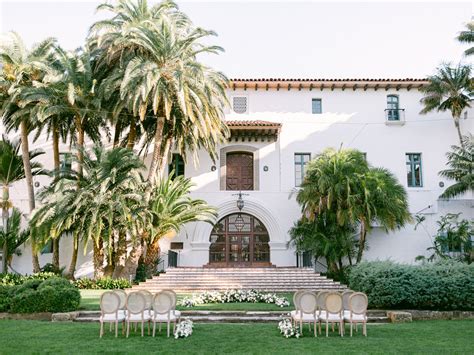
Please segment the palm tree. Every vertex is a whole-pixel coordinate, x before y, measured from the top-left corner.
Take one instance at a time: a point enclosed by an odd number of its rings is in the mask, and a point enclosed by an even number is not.
[[[210,152],[215,149],[214,142],[220,142],[227,134],[227,129],[222,120],[224,107],[227,102],[225,91],[227,80],[223,74],[215,71],[199,63],[196,58],[199,53],[218,53],[221,49],[215,46],[205,46],[201,40],[215,33],[194,27],[172,2],[165,2],[148,10],[146,1],[142,0],[133,3],[121,1],[117,6],[103,5],[110,11],[115,12],[115,17],[92,27],[92,40],[103,54],[102,64],[117,61],[124,64],[121,69],[124,76],[120,77],[120,99],[127,104],[128,111],[143,122],[150,112],[156,122],[153,126],[153,151],[148,180],[154,184],[158,168],[166,166],[166,159],[172,143],[165,133],[174,131],[176,125],[192,126],[189,137],[202,141],[207,139]],[[128,36],[122,36],[125,31]]]
[[[329,212],[335,213],[337,223],[341,226],[358,224],[360,227],[359,246],[357,254],[357,262],[361,261],[366,245],[366,237],[374,223],[378,223],[387,231],[396,229],[401,227],[411,220],[408,208],[407,195],[405,190],[391,173],[385,169],[370,167],[361,152],[350,149],[326,149],[309,163],[305,178],[297,195],[297,201],[302,206],[303,220],[315,221],[322,213]]]
[[[0,229],[0,243],[5,246],[3,251],[4,265],[4,272],[8,271],[6,270],[5,264],[11,268],[11,264],[14,253],[20,256],[21,252],[18,248],[22,245],[28,240],[29,236],[29,229],[23,229],[22,231],[21,224],[22,214],[17,208],[13,208],[11,215],[7,220],[7,228]]]
[[[159,182],[153,190],[147,207],[151,213],[151,217],[147,229],[149,237],[147,243],[146,255],[144,259],[144,263],[147,269],[147,276],[150,276],[155,271],[160,250],[159,245],[159,240],[164,236],[172,232],[177,234],[185,224],[190,222],[201,221],[212,223],[217,215],[215,208],[208,205],[204,200],[196,199],[192,199],[189,194],[190,190],[193,185],[190,179],[186,179],[182,175],[175,178],[171,176]]]
[[[9,189],[12,184],[21,180],[25,179],[26,176],[22,157],[19,153],[20,149],[20,143],[18,140],[10,141],[6,135],[3,135],[0,144],[0,183],[3,189],[1,204],[2,208],[2,217],[3,231],[6,235],[9,233],[8,227],[9,211],[13,206],[9,196]],[[32,171],[32,175],[37,175],[45,173],[42,168],[40,163],[32,161],[34,159],[44,153],[38,150],[29,151],[29,160]],[[5,273],[7,270],[8,240],[4,239],[3,248],[3,269]]]
[[[54,43],[54,39],[48,39],[36,45],[30,50],[27,49],[20,36],[14,32],[10,32],[2,38],[0,48],[0,55],[2,67],[0,76],[2,92],[0,96],[0,106],[4,124],[8,133],[12,130],[20,130],[22,155],[29,199],[29,207],[31,214],[35,207],[34,191],[31,167],[29,157],[29,151],[28,134],[32,128],[30,112],[28,108],[20,108],[19,100],[22,90],[26,87],[30,87],[34,81],[39,81],[44,74],[46,67],[45,62],[50,53],[50,50]],[[37,273],[40,268],[38,257],[32,244],[33,249],[32,253],[33,269]]]
[[[469,22],[466,26],[467,30],[461,31],[458,36],[457,39],[462,43],[472,44],[474,41],[474,22]],[[466,56],[468,56],[474,54],[474,47],[470,47],[464,52]]]
[[[72,278],[74,274],[77,257],[77,248],[79,241],[83,241],[85,251],[91,241],[93,246],[95,277],[101,277],[104,271],[105,252],[108,251],[109,264],[116,253],[115,237],[119,235],[134,240],[138,238],[141,218],[143,196],[139,193],[143,180],[141,173],[144,167],[142,161],[131,151],[121,147],[106,151],[102,146],[95,146],[90,154],[85,151],[83,163],[83,173],[74,172],[69,176],[65,175],[57,178],[50,187],[40,193],[44,205],[37,210],[30,223],[32,232],[36,236],[43,236],[43,243],[50,237],[55,238],[65,232],[73,232],[75,251],[71,260],[68,276]]]
[[[463,194],[469,191],[474,191],[474,137],[471,135],[463,137],[463,144],[460,146],[453,145],[451,151],[446,154],[448,160],[447,164],[449,168],[441,171],[439,175],[455,181],[455,183],[447,188],[439,197],[449,199]]]
[[[420,101],[424,107],[420,113],[425,114],[434,111],[443,112],[450,111],[453,118],[460,142],[462,143],[462,137],[459,120],[463,111],[467,108],[471,107],[470,102],[472,98],[474,86],[471,77],[471,65],[459,65],[456,67],[451,67],[447,64],[444,64],[437,69],[437,73],[428,78],[429,82],[427,86],[421,87],[420,90],[424,93],[424,97]]]

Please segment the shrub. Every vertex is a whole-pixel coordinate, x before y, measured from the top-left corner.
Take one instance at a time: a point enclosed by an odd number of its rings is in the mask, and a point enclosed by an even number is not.
[[[10,307],[11,295],[11,289],[15,286],[0,285],[0,312],[8,312]]]
[[[9,286],[14,291],[10,293],[11,297],[8,309],[14,313],[54,312],[64,312],[76,310],[80,303],[80,293],[78,289],[67,280],[59,277],[45,280],[29,280],[19,286]]]
[[[398,264],[390,261],[376,261],[374,262],[363,262],[352,268],[349,277],[349,285],[351,289],[366,293],[369,300],[369,306],[373,308],[410,309],[464,310],[474,310],[474,302],[474,264],[468,264],[452,261],[443,261],[435,263],[426,263],[419,265]]]
[[[132,283],[128,280],[123,278],[115,279],[108,277],[104,277],[96,279],[85,278],[79,279],[74,282],[75,286],[80,289],[121,289],[128,288],[132,287]]]
[[[29,280],[45,280],[51,278],[55,278],[59,276],[51,272],[41,272],[36,274],[28,275],[22,275],[18,274],[4,273],[0,274],[0,285],[20,285]]]

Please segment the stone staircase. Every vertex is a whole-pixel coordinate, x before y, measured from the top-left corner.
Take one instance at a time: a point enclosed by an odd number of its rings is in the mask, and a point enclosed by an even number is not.
[[[341,284],[316,273],[310,268],[169,268],[165,273],[141,283],[133,287],[134,290],[146,289],[152,292],[156,292],[163,289],[171,289],[178,293],[184,293],[233,289],[254,289],[262,291],[281,292],[291,292],[302,289],[315,290],[345,290],[347,287]]]

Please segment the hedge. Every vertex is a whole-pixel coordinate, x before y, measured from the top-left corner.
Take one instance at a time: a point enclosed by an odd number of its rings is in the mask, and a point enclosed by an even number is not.
[[[29,280],[45,280],[51,278],[56,278],[59,276],[52,272],[41,272],[34,274],[30,275],[26,275],[7,273],[0,273],[0,285],[10,286],[15,285],[20,285]]]
[[[399,264],[389,261],[376,261],[372,262],[363,262],[352,268],[349,274],[349,287],[353,290],[367,293],[370,308],[403,309],[468,310],[474,310],[474,264],[468,264],[452,261],[443,261],[435,263],[424,263],[420,265]]]
[[[132,283],[128,280],[123,278],[115,279],[108,277],[97,278],[99,279],[82,278],[73,282],[75,286],[80,289],[123,289],[132,287]]]
[[[75,287],[67,280],[63,278],[56,277],[45,280],[34,279],[28,280],[20,285],[0,285],[0,309],[2,312],[23,313],[48,312],[64,312],[77,310],[79,306],[81,298],[79,290]]]

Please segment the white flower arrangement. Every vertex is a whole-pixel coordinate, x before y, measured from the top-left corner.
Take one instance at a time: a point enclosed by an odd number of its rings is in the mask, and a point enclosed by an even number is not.
[[[227,290],[223,292],[214,291],[212,292],[207,291],[199,294],[194,294],[190,297],[185,297],[178,302],[178,305],[186,307],[190,307],[201,304],[218,303],[239,303],[243,302],[256,303],[271,303],[283,308],[290,305],[289,301],[284,297],[279,297],[273,293],[262,293],[256,290],[241,290]]]
[[[284,318],[283,320],[279,322],[278,327],[280,331],[281,334],[286,338],[294,337],[298,339],[301,335],[298,330],[296,326],[295,328],[289,318]]]
[[[175,339],[182,338],[186,338],[193,334],[193,323],[190,319],[186,318],[177,325],[176,328],[174,336],[175,336]]]

